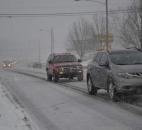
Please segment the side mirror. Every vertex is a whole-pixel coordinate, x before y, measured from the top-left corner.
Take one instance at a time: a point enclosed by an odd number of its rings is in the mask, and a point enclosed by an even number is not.
[[[82,60],[80,59],[78,59],[78,62],[82,62]]]
[[[100,62],[99,65],[101,66],[108,67],[109,65],[108,61],[103,61],[105,62]]]

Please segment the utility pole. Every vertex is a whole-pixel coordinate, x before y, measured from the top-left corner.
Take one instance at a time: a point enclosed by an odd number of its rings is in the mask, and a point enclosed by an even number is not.
[[[51,36],[51,55],[53,52],[53,29],[51,27],[51,32],[50,30]]]
[[[109,51],[109,24],[108,11],[108,0],[105,1],[105,3],[98,0],[84,0],[87,1],[93,2],[105,5],[106,10],[105,8],[106,16],[106,33],[105,36],[106,34],[105,38],[106,37],[105,41],[106,39],[106,51]],[[80,0],[73,0],[76,1],[82,1]]]
[[[54,53],[54,30],[52,26],[50,30],[48,28],[46,29],[40,29],[40,31],[50,31],[50,38],[51,36],[50,40],[51,44],[50,42],[51,46],[50,44],[51,52],[52,53]]]
[[[142,50],[142,0],[140,0],[140,18],[141,22],[140,31],[140,38],[141,48]]]
[[[40,52],[41,54],[40,47],[40,41],[39,39],[38,50],[38,60],[40,64],[41,62],[41,57]]]
[[[51,53],[54,53],[54,31],[52,27],[51,30]]]
[[[106,49],[108,52],[109,48],[109,44],[108,37],[109,33],[108,26],[109,21],[108,16],[108,0],[106,0]]]

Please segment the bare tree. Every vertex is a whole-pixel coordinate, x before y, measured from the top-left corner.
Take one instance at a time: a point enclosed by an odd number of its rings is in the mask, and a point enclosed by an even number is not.
[[[93,51],[97,49],[105,49],[106,41],[105,43],[106,37],[106,27],[105,18],[101,16],[97,15],[94,15],[93,18],[93,23],[90,23],[86,20],[82,18],[78,23],[75,22],[72,27],[71,31],[69,33],[69,48],[76,51],[78,55],[79,55],[82,59],[85,54],[85,53],[89,51]]]
[[[73,25],[72,29],[69,33],[69,40],[70,48],[76,51],[77,53],[80,57],[82,59],[85,54],[89,49],[89,44],[92,39],[91,35],[93,30],[93,28],[91,24],[89,22],[82,18],[77,24],[76,21]]]
[[[141,14],[140,9],[137,4],[138,0],[137,2],[134,0],[132,4],[128,9],[129,10],[127,16],[125,14],[125,18],[121,26],[120,33],[120,37],[123,42],[123,44],[126,48],[126,46],[129,47],[130,45],[134,45],[132,46],[134,47],[142,49],[142,38],[141,33],[142,35],[141,30],[142,17]]]
[[[93,28],[94,26],[93,38],[95,38],[96,44],[96,48],[98,49],[103,46],[104,42],[104,38],[103,38],[106,34],[105,19],[105,18],[101,16],[101,17],[97,15],[94,15],[93,18],[94,24]]]

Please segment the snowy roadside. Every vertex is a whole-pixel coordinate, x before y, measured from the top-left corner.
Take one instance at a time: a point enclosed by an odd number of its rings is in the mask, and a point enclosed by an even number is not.
[[[36,130],[32,127],[34,126],[31,126],[30,121],[27,115],[23,109],[16,103],[10,94],[3,85],[0,84],[0,130]]]

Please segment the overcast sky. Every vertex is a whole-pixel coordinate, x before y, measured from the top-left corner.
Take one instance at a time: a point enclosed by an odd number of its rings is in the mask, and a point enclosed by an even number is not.
[[[65,46],[67,41],[67,37],[69,30],[72,26],[73,22],[77,21],[82,17],[84,17],[89,20],[93,17],[89,15],[85,15],[79,16],[80,15],[72,16],[60,16],[50,15],[52,16],[40,17],[0,17],[0,60],[13,58],[16,59],[29,59],[38,60],[38,47],[40,42],[41,54],[41,58],[43,62],[45,61],[47,57],[50,52],[50,42],[51,44],[50,31],[52,27],[54,31],[55,45],[55,51],[58,52],[65,51]],[[105,6],[94,2],[86,2],[84,1],[76,2],[73,0],[0,0],[0,13],[36,13],[62,13],[85,12],[89,12],[103,11],[105,10]],[[129,5],[131,0],[108,0],[109,2],[109,9],[124,9]],[[97,1],[105,2],[105,0],[99,0]]]

